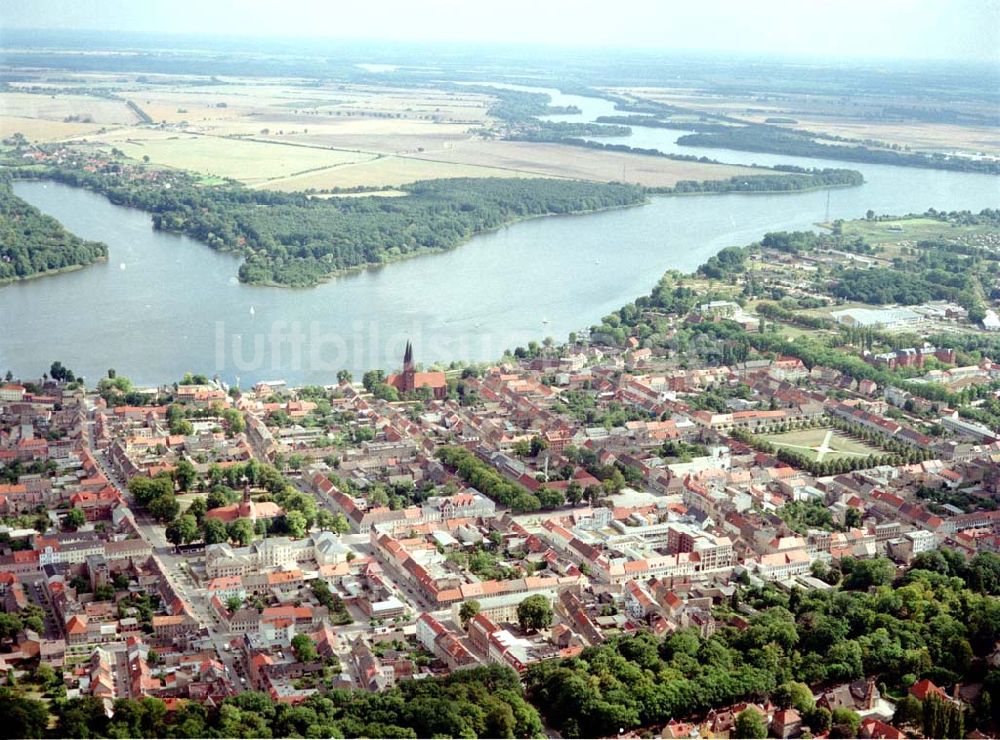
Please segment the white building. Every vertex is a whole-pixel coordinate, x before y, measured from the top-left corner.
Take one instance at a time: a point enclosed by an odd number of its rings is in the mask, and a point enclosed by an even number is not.
[[[847,326],[860,327],[880,327],[891,330],[913,327],[918,325],[924,320],[921,315],[908,308],[900,307],[884,309],[850,308],[831,312],[831,316],[839,323]]]
[[[346,560],[347,551],[341,543],[338,536],[326,530],[311,537],[296,540],[286,537],[276,537],[256,541],[247,547],[235,548],[225,542],[206,546],[205,555],[206,576],[211,579],[228,576],[245,576],[264,570],[293,566],[306,562],[315,562],[319,565],[337,564]]]
[[[924,530],[917,530],[903,534],[912,544],[912,551],[914,555],[931,550],[936,549],[937,545],[937,541],[935,536],[932,532]]]

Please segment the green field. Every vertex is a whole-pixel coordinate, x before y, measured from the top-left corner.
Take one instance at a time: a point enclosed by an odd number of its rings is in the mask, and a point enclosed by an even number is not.
[[[871,244],[894,244],[905,241],[914,241],[936,239],[955,239],[979,234],[998,233],[997,228],[981,225],[960,225],[922,217],[915,217],[881,221],[868,221],[864,219],[845,221],[842,226],[843,234],[846,238],[861,237]]]
[[[123,141],[110,140],[110,145],[124,151],[127,156],[140,160],[147,156],[153,164],[197,172],[210,177],[235,179],[250,185],[338,166],[351,165],[375,159],[375,155],[361,153],[211,136],[178,135],[166,137],[159,132],[151,132],[141,137],[134,135]]]
[[[884,454],[884,451],[853,438],[839,431],[828,428],[816,428],[779,434],[763,435],[761,437],[778,447],[806,455],[812,460],[824,461]]]

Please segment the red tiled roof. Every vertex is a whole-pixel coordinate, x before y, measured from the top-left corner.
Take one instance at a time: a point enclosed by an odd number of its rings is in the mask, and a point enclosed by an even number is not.
[[[922,679],[909,688],[909,693],[920,701],[924,701],[929,694],[936,694],[943,699],[948,699],[947,695],[943,690],[928,679]]]

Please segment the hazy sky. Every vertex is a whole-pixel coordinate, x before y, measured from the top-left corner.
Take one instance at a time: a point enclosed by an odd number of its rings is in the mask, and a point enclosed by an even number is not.
[[[86,29],[91,30],[296,36],[424,41],[511,42],[745,52],[762,52],[832,56],[899,58],[944,58],[1000,61],[1000,0],[607,0],[236,0],[0,0],[0,28]]]

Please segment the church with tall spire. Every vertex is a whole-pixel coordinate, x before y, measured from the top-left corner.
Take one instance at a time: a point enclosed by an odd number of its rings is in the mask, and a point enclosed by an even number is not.
[[[412,343],[407,341],[403,359],[403,367],[401,373],[390,375],[387,379],[387,384],[393,386],[401,393],[411,393],[425,387],[430,389],[435,399],[444,399],[447,394],[447,383],[445,373],[439,371],[417,372],[414,361]]]
[[[407,342],[404,354],[403,365],[403,374],[414,373],[414,369],[412,345],[410,341]]]

